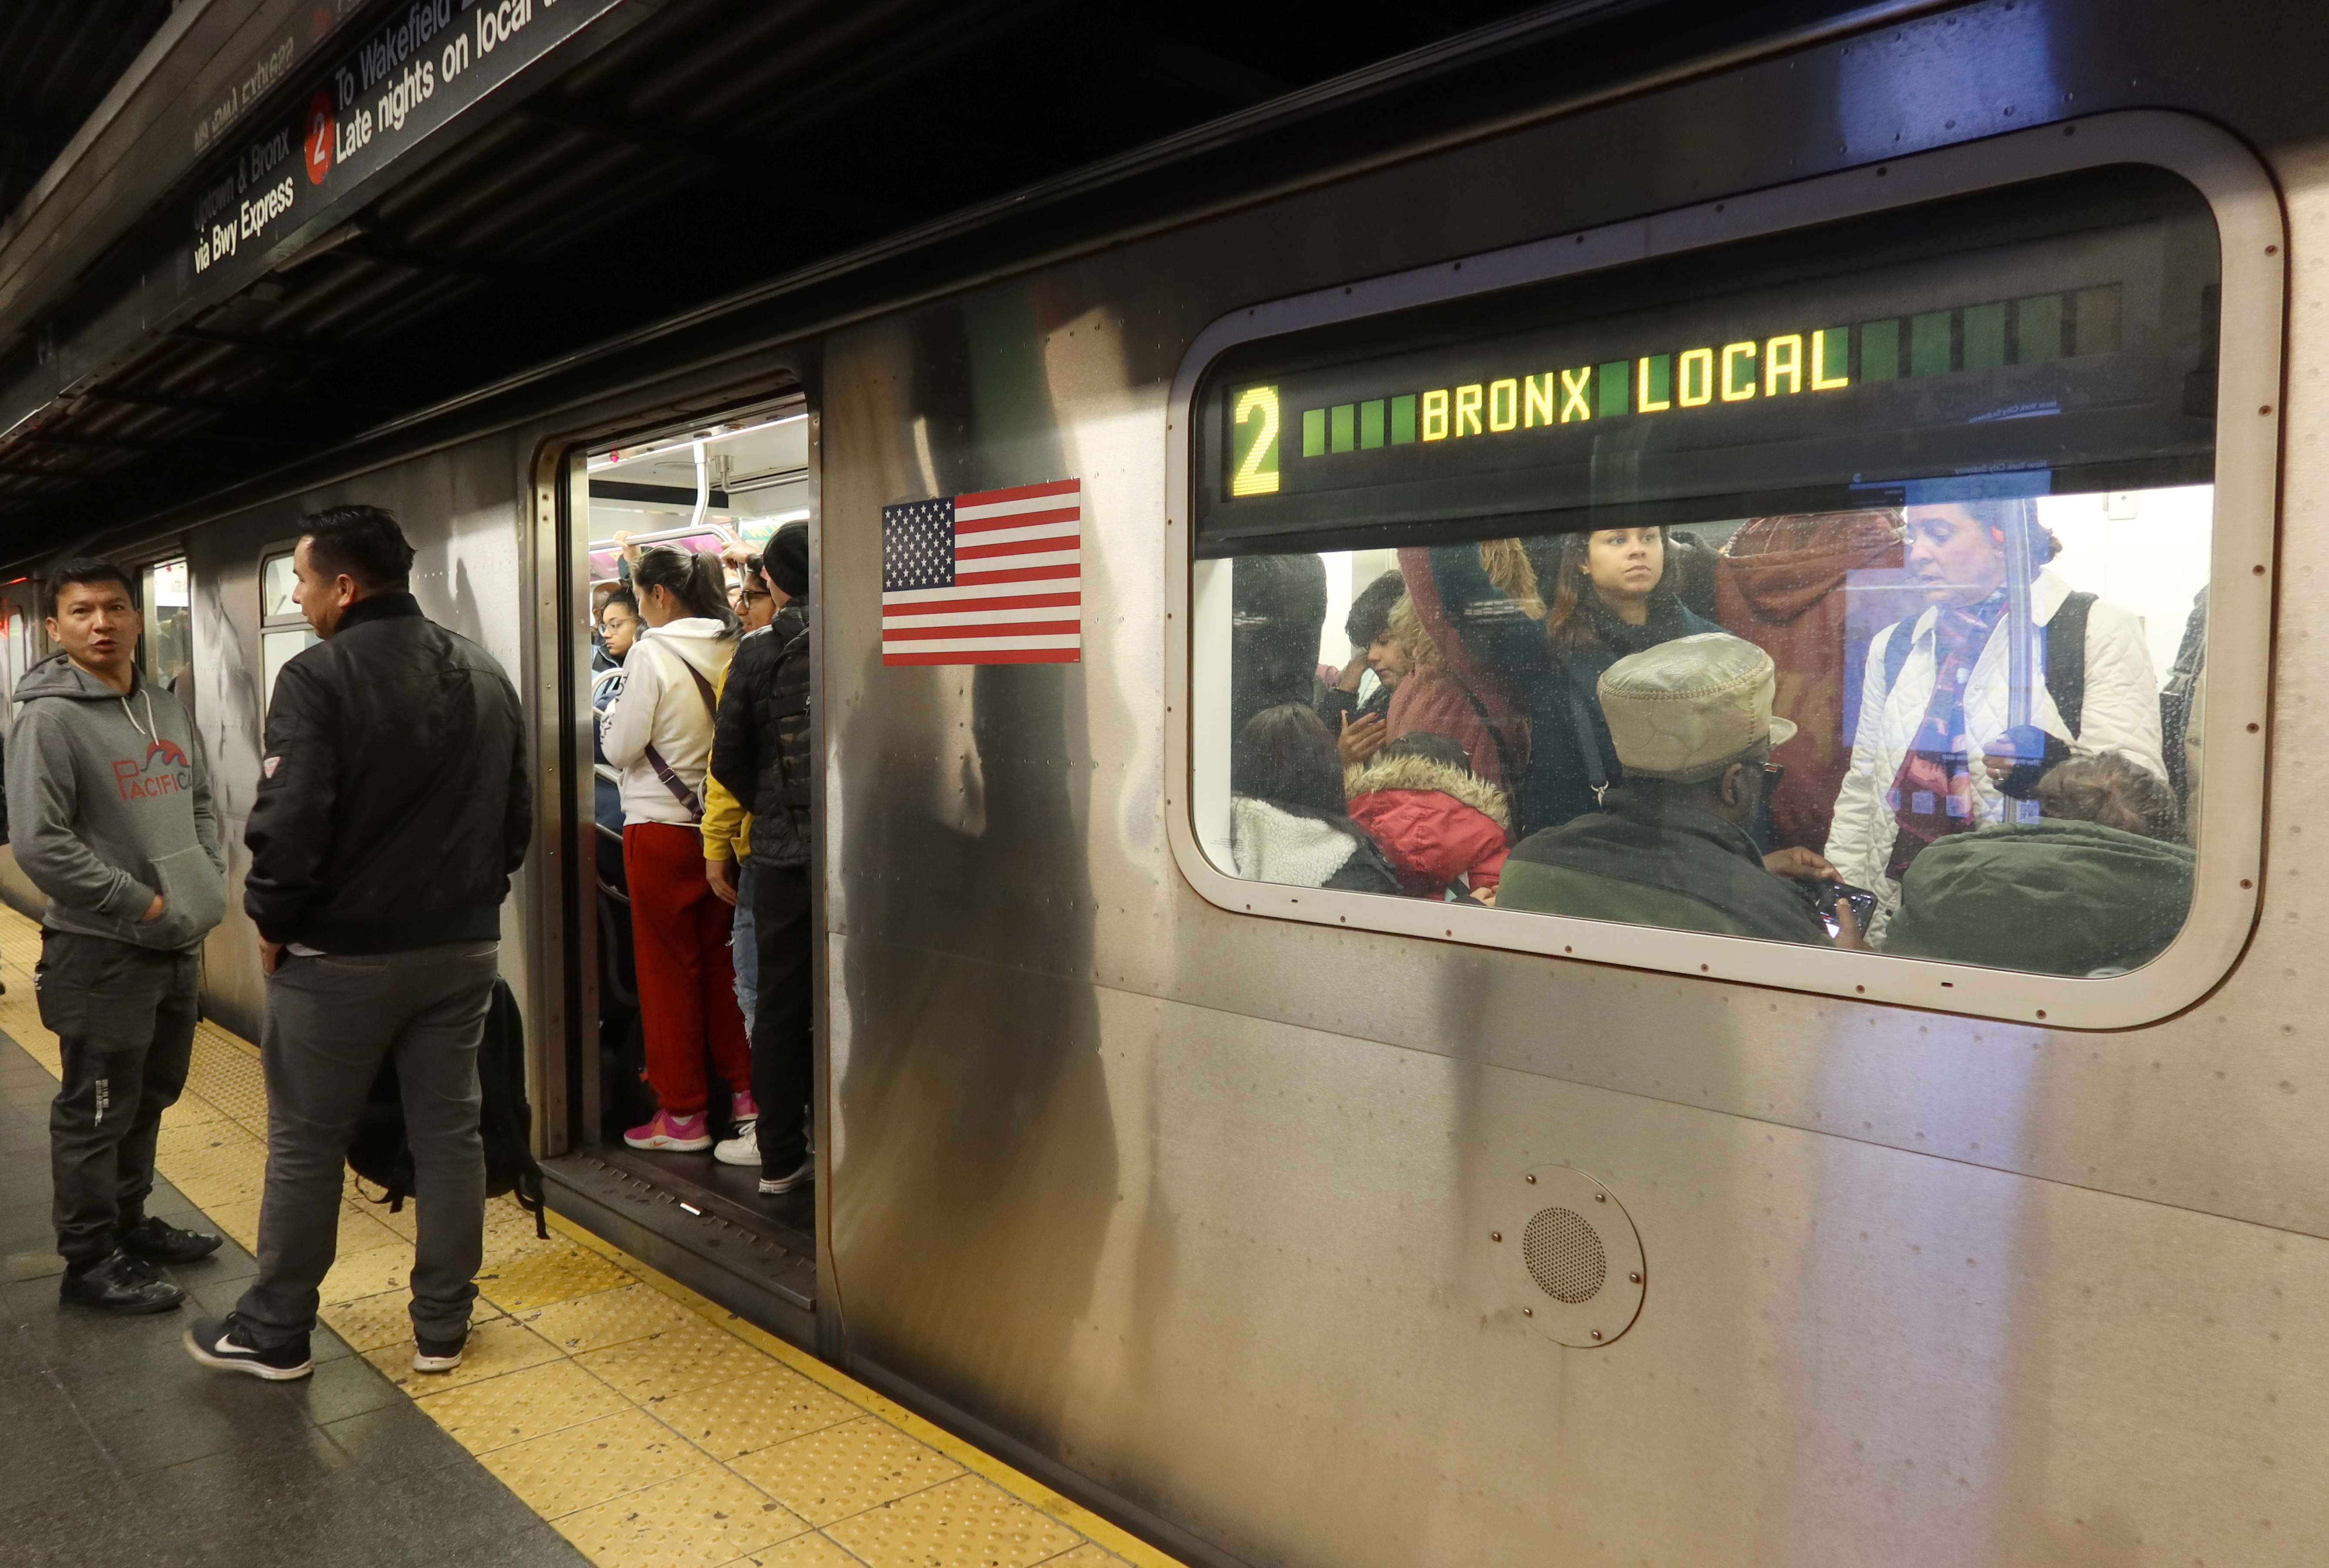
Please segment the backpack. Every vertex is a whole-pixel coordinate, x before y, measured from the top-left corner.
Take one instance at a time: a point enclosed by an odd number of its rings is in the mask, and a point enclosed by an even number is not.
[[[515,1192],[521,1207],[534,1216],[538,1238],[547,1239],[542,1170],[530,1148],[531,1113],[525,1089],[523,1022],[514,997],[504,979],[495,978],[477,1061],[482,1099],[480,1120],[489,1197]],[[370,1090],[347,1155],[348,1164],[363,1180],[384,1190],[378,1201],[398,1213],[415,1189],[413,1157],[406,1136],[400,1085],[392,1055],[384,1059]]]
[[[2045,685],[2074,740],[2081,731],[2086,667],[2086,633],[2089,611],[2098,596],[2089,592],[2070,592],[2045,627]],[[1883,689],[1888,698],[1896,685],[1913,642],[1913,633],[1901,634],[1902,628],[1913,626],[1913,621],[1897,622],[1887,640],[1883,656]]]

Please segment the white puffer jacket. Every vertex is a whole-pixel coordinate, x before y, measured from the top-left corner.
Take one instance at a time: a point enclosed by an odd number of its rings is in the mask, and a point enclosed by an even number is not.
[[[658,628],[643,628],[625,660],[623,689],[599,717],[601,746],[609,763],[622,770],[621,796],[626,823],[654,822],[690,825],[697,817],[665,784],[646,756],[650,745],[700,803],[712,743],[714,713],[687,672],[693,667],[715,690],[736,646],[736,638],[718,621],[706,617],[678,618]]]
[[[1895,623],[1871,640],[1850,766],[1840,788],[1825,856],[1845,882],[1879,894],[1881,924],[1899,902],[1900,887],[1885,875],[1899,827],[1886,799],[1927,710],[1935,677],[1934,625],[1938,611],[1929,607],[1911,620]],[[2083,756],[2116,750],[2164,778],[2157,681],[2139,620],[2125,608],[2099,599],[2090,606],[2087,624],[2084,701],[2079,734],[2073,738],[2042,681],[2032,693],[2030,722]],[[1972,669],[1965,696],[1968,734],[1978,749],[2009,728],[2009,655],[2007,643],[1994,632]],[[2040,570],[2031,583],[2032,620],[2043,628],[2072,590],[2051,568]],[[2004,821],[2006,799],[1976,764],[1971,777],[1984,822]],[[1885,688],[1886,653],[1891,640],[1903,634],[1914,639],[1889,693]]]

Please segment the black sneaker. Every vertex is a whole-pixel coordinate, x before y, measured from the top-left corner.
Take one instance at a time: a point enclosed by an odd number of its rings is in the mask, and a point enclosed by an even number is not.
[[[141,1261],[118,1249],[88,1269],[68,1272],[60,1286],[60,1304],[120,1315],[145,1315],[174,1310],[183,1302],[185,1293],[180,1287],[156,1275]]]
[[[773,1176],[764,1173],[758,1184],[759,1194],[765,1196],[777,1196],[790,1192],[814,1180],[816,1163],[814,1154],[805,1154],[797,1168],[787,1173]]]
[[[458,1367],[461,1363],[466,1343],[466,1331],[462,1337],[440,1341],[416,1335],[416,1348],[411,1366],[416,1373],[429,1374],[448,1373]]]
[[[222,1247],[223,1238],[218,1235],[174,1227],[151,1216],[121,1233],[118,1244],[124,1252],[149,1263],[170,1265],[189,1263],[209,1256]]]
[[[308,1337],[304,1334],[278,1347],[261,1348],[249,1342],[246,1331],[231,1313],[225,1318],[199,1319],[187,1329],[183,1341],[193,1358],[209,1367],[246,1373],[272,1382],[304,1378],[312,1373]]]

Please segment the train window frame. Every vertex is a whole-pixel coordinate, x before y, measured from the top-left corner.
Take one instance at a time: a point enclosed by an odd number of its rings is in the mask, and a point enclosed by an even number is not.
[[[140,673],[159,684],[167,684],[153,665],[158,651],[156,634],[161,606],[155,598],[157,574],[174,565],[180,568],[185,579],[189,628],[187,659],[190,669],[192,662],[191,614],[193,599],[193,577],[191,558],[184,550],[142,559],[128,570],[136,585],[136,598],[142,625],[135,659]]]
[[[1169,401],[1165,601],[1178,619],[1166,632],[1166,828],[1176,867],[1198,896],[1222,911],[1832,996],[2074,1028],[2123,1028],[2154,1022],[2188,1008],[2221,982],[2244,948],[2258,912],[2267,802],[2270,655],[2276,587],[2287,245],[2285,215],[2268,174],[2237,139],[2210,123],[2166,111],[2123,111],[2050,124],[1380,277],[1238,308],[1206,326],[1181,361]],[[2207,661],[2211,689],[2201,733],[2210,786],[2202,795],[2194,899],[2182,932],[2156,959],[2122,976],[2074,978],[1542,914],[1515,920],[1516,912],[1243,880],[1212,864],[1197,836],[1198,774],[1226,779],[1227,734],[1196,734],[1195,691],[1210,625],[1226,650],[1226,594],[1196,602],[1194,567],[1194,409],[1207,371],[1230,349],[1253,341],[2114,164],[2150,165],[2184,179],[2204,198],[2217,223],[2221,261],[2221,325]]]
[[[289,632],[306,632],[308,637],[300,649],[287,656],[283,663],[320,642],[304,615],[295,609],[289,613],[270,615],[268,611],[268,568],[277,560],[289,560],[296,553],[297,538],[276,541],[262,547],[258,555],[256,586],[259,614],[258,619],[262,693],[261,718],[271,706],[276,674],[281,664],[269,665],[267,652],[269,636]]]

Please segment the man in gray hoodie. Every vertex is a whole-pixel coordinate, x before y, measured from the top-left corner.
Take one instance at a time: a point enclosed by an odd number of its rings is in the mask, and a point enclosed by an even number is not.
[[[51,1115],[54,1222],[66,1267],[61,1302],[113,1313],[155,1313],[178,1307],[184,1294],[156,1266],[195,1262],[221,1245],[218,1235],[176,1228],[145,1214],[162,1113],[177,1100],[187,1077],[197,1014],[200,941],[224,915],[224,867],[203,752],[184,706],[135,667],[141,621],[127,577],[108,561],[70,561],[52,578],[48,634],[62,652],[32,668],[14,689],[20,709],[5,746],[11,843],[20,868],[48,897],[35,982],[41,1020],[61,1041],[63,1077]]]

